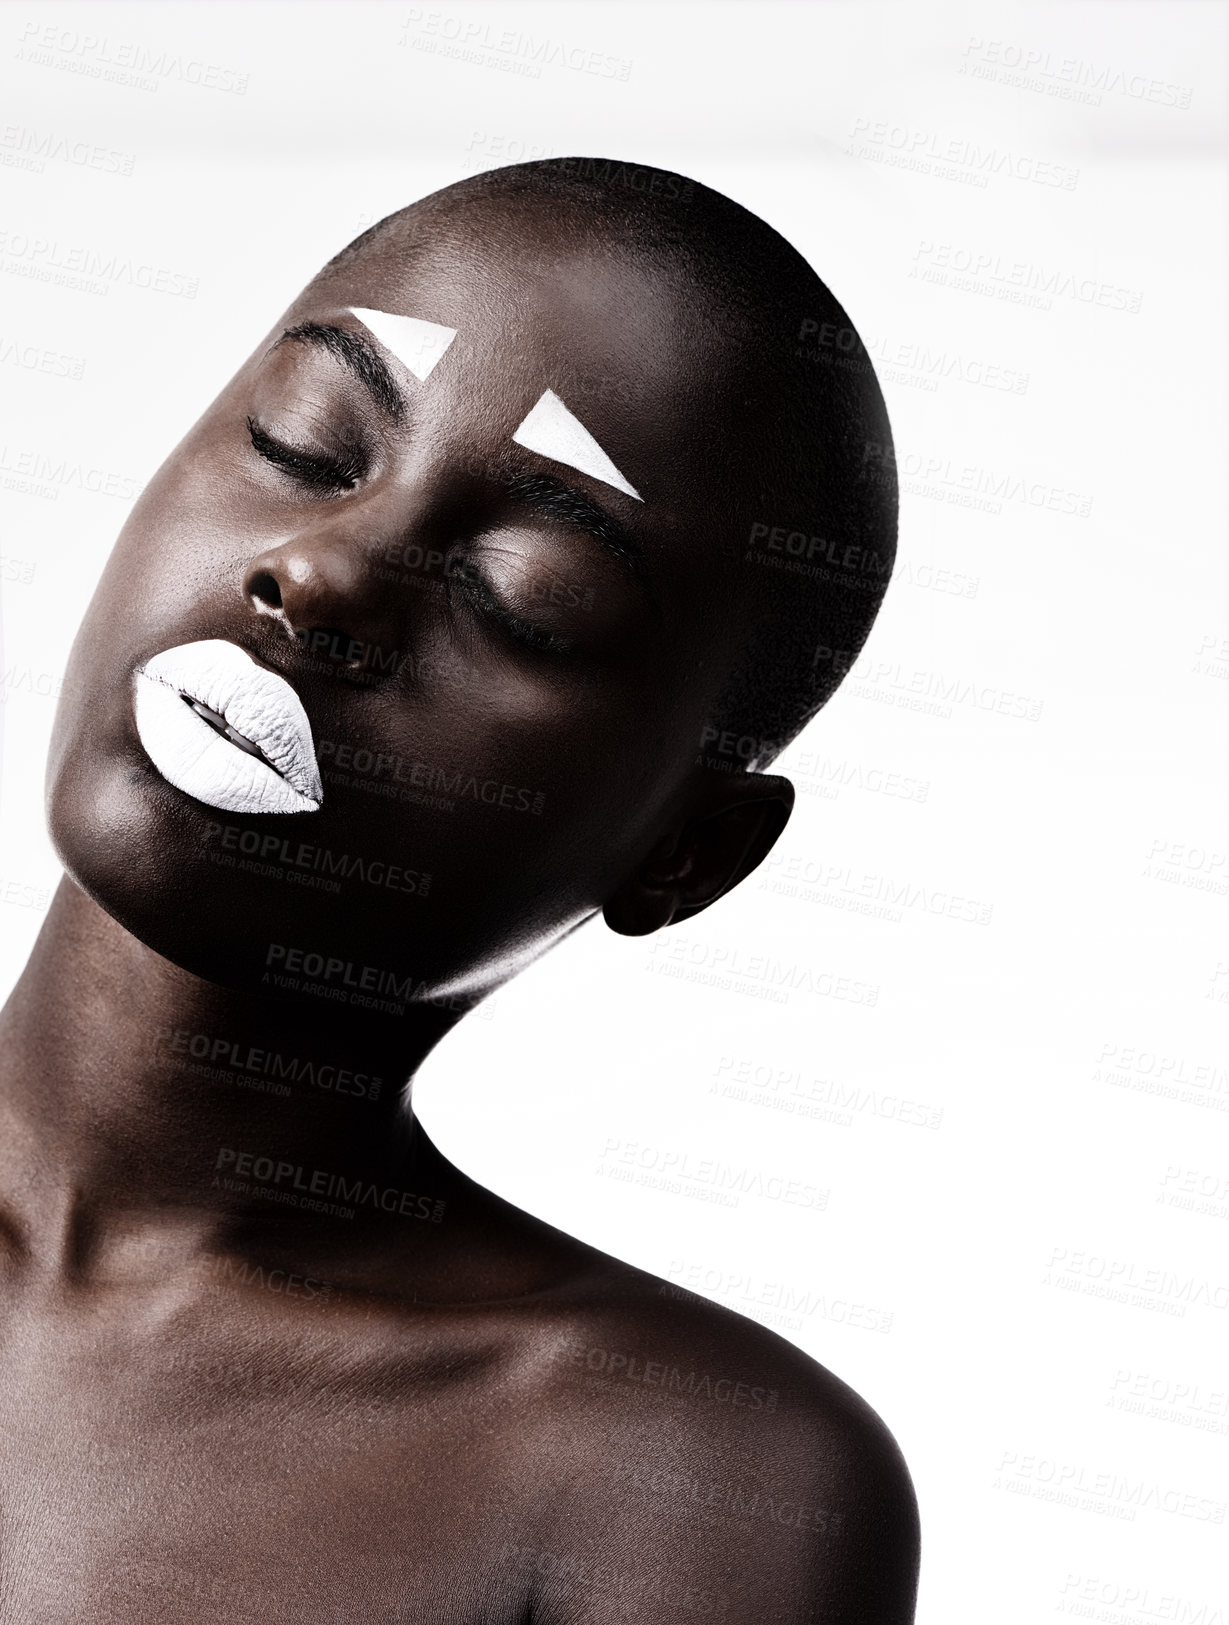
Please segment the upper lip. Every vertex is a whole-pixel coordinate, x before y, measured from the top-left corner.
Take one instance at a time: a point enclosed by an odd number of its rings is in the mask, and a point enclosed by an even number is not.
[[[272,645],[273,650],[284,650],[289,658],[287,663],[292,669],[296,664],[308,667],[305,675],[310,683],[314,674],[326,669],[330,682],[337,681],[347,687],[368,691],[388,673],[373,673],[368,669],[365,658],[349,660],[314,654],[306,648],[294,631],[279,617],[269,616],[261,619],[266,623],[273,621],[284,636],[278,636]],[[277,660],[256,650],[240,637],[226,639],[244,649],[257,664],[288,681],[294,680]],[[365,652],[374,646],[357,639]]]
[[[200,703],[222,716],[231,728],[256,747],[269,765],[298,792],[319,802],[323,793],[309,720],[301,700],[289,681],[248,649],[228,638],[206,638],[178,644],[160,652],[136,667],[137,675],[164,685]]]

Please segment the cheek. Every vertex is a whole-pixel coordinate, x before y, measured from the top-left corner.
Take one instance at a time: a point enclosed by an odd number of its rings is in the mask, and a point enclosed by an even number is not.
[[[598,907],[643,847],[658,783],[646,759],[642,729],[606,697],[566,695],[459,666],[450,684],[438,680],[415,695],[374,697],[351,712],[341,733],[318,744],[326,797],[320,823],[325,839],[431,872],[431,907],[441,910],[440,931],[467,933],[472,943],[493,952],[525,936],[544,935]]]
[[[635,863],[651,839],[674,781],[671,770],[678,756],[660,720],[649,723],[641,706],[617,706],[608,698],[603,703],[574,706],[565,717],[538,720],[538,726],[485,731],[474,752],[502,784],[513,782],[531,792],[534,812],[524,828],[513,828],[505,818],[494,831],[489,853],[491,881],[501,889],[520,890],[530,897],[547,891],[575,907],[597,907]]]
[[[78,641],[93,649],[136,649],[177,618],[197,611],[234,583],[239,583],[256,534],[247,513],[250,503],[240,505],[231,483],[203,456],[191,450],[191,440],[159,469],[142,493],[114,545],[85,616]]]

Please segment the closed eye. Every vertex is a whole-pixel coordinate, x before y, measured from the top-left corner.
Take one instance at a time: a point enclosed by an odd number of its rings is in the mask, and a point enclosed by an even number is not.
[[[453,555],[446,564],[446,580],[450,586],[455,583],[479,612],[499,625],[516,641],[541,652],[551,654],[566,654],[574,648],[573,641],[523,619],[501,603],[470,561],[461,555]]]
[[[367,471],[367,460],[358,447],[334,454],[293,447],[273,437],[249,416],[246,421],[253,449],[266,461],[281,469],[305,486],[318,491],[352,490]]]

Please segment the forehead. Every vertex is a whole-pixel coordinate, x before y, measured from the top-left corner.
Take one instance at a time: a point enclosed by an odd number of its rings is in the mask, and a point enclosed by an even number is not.
[[[297,320],[326,308],[365,308],[423,320],[457,330],[445,356],[415,392],[417,403],[433,420],[480,423],[489,434],[509,438],[546,389],[557,394],[661,518],[711,520],[718,495],[715,468],[731,469],[729,453],[747,440],[734,423],[746,368],[718,313],[679,273],[631,250],[557,230],[536,219],[489,226],[449,221],[447,231],[433,232],[429,223],[407,240],[381,241],[315,280],[293,310]]]
[[[447,324],[507,347],[508,343],[556,353],[559,361],[633,379],[642,386],[668,388],[694,351],[703,318],[677,277],[631,250],[560,229],[552,233],[546,223],[533,217],[504,222],[497,229],[479,219],[450,221],[447,231],[433,229],[429,220],[408,239],[393,233],[346,263],[331,288],[362,286],[386,301],[373,308],[393,309],[418,302],[448,308],[457,319]],[[424,310],[405,313],[441,319]],[[675,331],[678,322],[698,332]]]

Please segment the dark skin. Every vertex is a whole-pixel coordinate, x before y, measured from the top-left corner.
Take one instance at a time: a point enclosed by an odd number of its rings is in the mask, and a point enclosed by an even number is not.
[[[107,1625],[226,1621],[597,1625],[689,1619],[903,1625],[912,1618],[918,1536],[912,1490],[891,1435],[849,1388],[781,1338],[569,1238],[476,1185],[434,1148],[410,1107],[408,1084],[427,1052],[486,994],[599,911],[618,933],[643,935],[700,912],[748,874],[777,840],[793,801],[787,780],[699,766],[699,739],[739,636],[739,600],[713,537],[738,532],[754,499],[730,472],[755,451],[744,355],[660,272],[594,246],[555,211],[475,209],[410,257],[387,241],[310,285],[154,477],[124,528],[74,647],[48,768],[51,828],[68,872],[3,1020],[0,1084],[0,1617],[24,1625],[84,1616]],[[132,724],[132,670],[161,649],[224,637],[291,681],[306,707],[324,774],[323,807],[294,815],[220,813],[167,784],[144,754]],[[455,326],[459,336],[426,382],[383,354],[393,396],[346,363],[328,329],[365,337],[349,307],[367,307]],[[512,444],[511,434],[546,387],[567,402],[645,501]],[[289,882],[283,839],[432,877],[421,891],[344,878],[335,890]],[[612,521],[604,542],[587,531],[532,475],[559,479]],[[386,1010],[334,998],[365,966],[395,989]],[[285,984],[291,951],[352,967]],[[317,1199],[337,1176],[371,1199]],[[254,837],[264,844],[266,872],[238,866]],[[435,771],[454,787],[450,806],[429,803]]]

